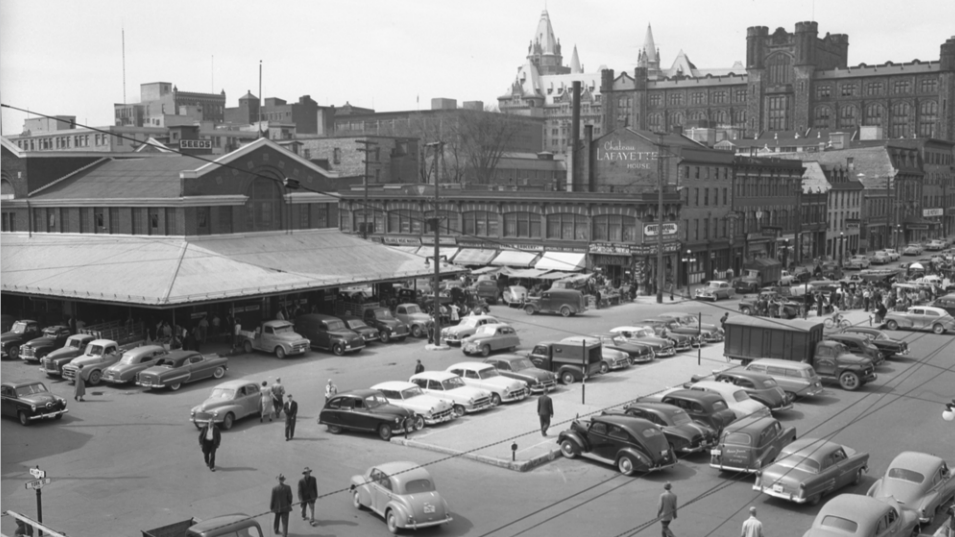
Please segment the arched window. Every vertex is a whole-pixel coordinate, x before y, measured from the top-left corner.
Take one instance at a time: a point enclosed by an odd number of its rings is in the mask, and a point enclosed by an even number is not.
[[[663,127],[662,115],[658,113],[650,114],[649,113],[647,122],[649,130],[654,131],[660,131]]]
[[[770,56],[766,62],[768,74],[768,81],[769,85],[774,85],[791,84],[793,79],[793,74],[792,57],[782,52],[778,52]]]
[[[629,242],[633,241],[636,235],[636,219],[632,217],[617,215],[600,215],[593,218],[594,225],[593,234],[593,240],[609,241],[616,242]]]
[[[266,177],[256,177],[252,182],[248,191],[249,198],[246,204],[246,230],[251,231],[269,231],[282,229],[282,194],[277,181]]]
[[[539,214],[528,212],[512,212],[504,214],[504,237],[541,238],[541,219]]]
[[[863,125],[873,125],[878,126],[882,124],[883,107],[878,104],[870,104],[865,107],[865,113],[863,117]]]
[[[470,211],[463,214],[463,233],[467,235],[471,235],[489,237],[495,237],[499,236],[497,214],[487,211]]]
[[[840,112],[839,127],[853,127],[857,125],[858,121],[857,114],[857,108],[853,105],[847,105],[841,108]]]
[[[908,137],[911,133],[909,122],[911,113],[911,106],[906,102],[898,102],[892,105],[891,112],[891,131],[890,136],[894,138]]]
[[[815,109],[814,128],[829,128],[830,108],[827,106],[820,106]]]
[[[587,217],[582,215],[567,213],[560,213],[547,216],[547,239],[578,240],[588,241],[590,237],[589,227],[589,221]]]
[[[684,117],[683,113],[679,111],[669,112],[669,118],[668,123],[671,127],[675,126],[679,126],[683,125],[684,121]]]

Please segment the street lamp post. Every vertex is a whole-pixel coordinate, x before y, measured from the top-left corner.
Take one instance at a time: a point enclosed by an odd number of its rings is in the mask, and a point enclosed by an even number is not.
[[[692,259],[692,254],[691,250],[687,249],[682,259],[684,266],[684,272],[685,274],[687,291],[686,298],[688,300],[692,299],[690,291],[690,283],[689,264]]]
[[[838,245],[839,251],[839,262],[840,268],[843,264],[845,235],[843,231],[840,231],[839,241]]]

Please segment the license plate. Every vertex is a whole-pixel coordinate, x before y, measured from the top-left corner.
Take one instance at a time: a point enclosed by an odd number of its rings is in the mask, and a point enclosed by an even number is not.
[[[668,450],[663,450],[659,453],[661,453],[661,456],[666,456],[668,454]]]
[[[143,380],[142,379],[141,384],[145,386],[149,386],[153,384],[152,383],[150,380]]]
[[[433,514],[436,510],[434,505],[433,504],[425,503],[423,509],[424,513]]]
[[[710,452],[711,455],[720,455],[721,453],[722,452],[718,449],[711,449]]]
[[[779,484],[774,484],[772,488],[773,491],[779,493],[783,492],[783,486]]]

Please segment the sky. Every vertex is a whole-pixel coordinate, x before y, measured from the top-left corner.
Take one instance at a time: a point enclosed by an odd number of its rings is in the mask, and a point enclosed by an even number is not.
[[[849,34],[849,64],[938,60],[940,45],[955,34],[955,2],[948,0],[721,0],[671,0],[650,2],[639,0],[403,0],[299,1],[205,0],[146,2],[139,0],[0,0],[0,102],[50,115],[74,115],[81,124],[97,126],[112,125],[114,103],[139,102],[139,84],[158,81],[171,82],[183,91],[226,93],[226,106],[233,108],[248,89],[258,96],[260,59],[263,66],[262,94],[292,102],[307,94],[321,105],[354,105],[384,111],[427,109],[433,97],[495,104],[514,79],[545,6],[568,65],[574,45],[586,72],[596,72],[602,65],[618,72],[633,70],[649,23],[661,53],[661,65],[669,66],[681,48],[700,69],[729,67],[736,61],[745,62],[745,35],[748,26],[782,27],[792,32],[797,21],[817,20],[821,38],[828,32]],[[27,113],[2,109],[2,134],[20,134]],[[125,85],[123,79],[123,32],[125,36]]]

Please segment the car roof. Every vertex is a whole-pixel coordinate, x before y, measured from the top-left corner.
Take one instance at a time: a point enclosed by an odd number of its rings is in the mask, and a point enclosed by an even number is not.
[[[200,353],[196,351],[186,350],[176,350],[169,353],[168,359],[172,360],[176,360],[190,356],[200,354]]]
[[[292,324],[291,322],[282,320],[271,320],[263,323],[263,326],[277,327],[284,326],[291,326]]]
[[[528,358],[522,355],[497,355],[499,356],[489,357],[485,359],[485,363],[491,363],[488,361],[500,361],[513,362],[519,360],[527,360]]]
[[[771,425],[773,423],[779,421],[774,418],[766,416],[748,416],[733,422],[726,427],[726,430],[739,431],[760,431]]]
[[[843,445],[828,440],[808,437],[806,437],[795,440],[783,448],[783,450],[801,458],[820,462],[831,453],[838,449],[844,448]]]
[[[494,368],[491,364],[480,362],[467,361],[463,362],[459,362],[450,366],[446,368],[446,371],[450,371],[452,368],[473,369],[477,370],[486,369],[489,367]]]
[[[125,351],[124,355],[138,355],[143,354],[149,352],[154,352],[158,350],[165,350],[164,346],[158,345],[142,345]]]
[[[360,398],[364,398],[370,395],[380,395],[380,391],[373,389],[357,389],[344,392],[340,392],[337,396],[348,396]]]
[[[644,402],[638,401],[627,406],[627,408],[640,408],[645,410],[663,413],[667,415],[671,415],[683,409],[670,404],[659,402]]]
[[[743,389],[731,384],[712,380],[703,380],[692,384],[690,389],[697,387],[704,388],[723,393],[724,392],[736,392]]]
[[[683,389],[679,389],[662,395],[662,397],[671,397],[688,399],[707,400],[710,402],[723,401],[723,398],[719,395],[714,393],[697,390]]]
[[[732,369],[721,371],[716,375],[724,375],[742,377],[748,378],[754,380],[772,380],[771,376],[767,374],[755,371],[747,370],[739,368],[732,368]]]
[[[853,334],[849,333],[836,333],[832,334],[829,334],[825,336],[827,339],[842,340],[847,340],[859,342],[865,342],[868,340],[860,335]]]
[[[325,314],[313,313],[302,315],[296,318],[296,321],[302,319],[313,319],[325,321],[334,320],[341,320],[341,318],[334,316]],[[283,322],[282,320],[278,322]]]
[[[458,377],[448,371],[429,370],[414,375],[410,378],[419,378],[424,379],[441,381],[453,377]]]
[[[413,480],[422,479],[432,479],[427,470],[418,463],[407,461],[395,461],[377,465],[372,467],[383,472],[400,483],[406,483]]]
[[[709,280],[709,283],[712,284],[724,284],[729,283],[725,280]]]
[[[946,316],[949,315],[947,311],[942,308],[927,306],[912,306],[908,309],[921,308],[928,311],[932,311],[937,313],[942,316]]]
[[[208,531],[221,529],[224,530],[231,529],[234,531],[245,527],[245,525],[239,526],[235,528],[230,528],[230,526],[236,525],[255,518],[245,514],[229,514],[201,521],[189,527],[190,534],[201,535]]]
[[[813,367],[807,363],[787,360],[770,358],[760,358],[762,359],[754,360],[752,363],[764,364],[768,366],[781,367],[785,367],[801,369],[810,369]]]
[[[21,386],[31,385],[38,384],[42,384],[42,381],[38,379],[35,380],[21,379],[10,381],[4,381],[0,386],[15,388]]]
[[[913,470],[927,476],[937,469],[940,464],[945,461],[934,455],[919,452],[907,451],[901,453],[894,458],[888,468],[899,467]]]
[[[214,387],[214,389],[218,388],[229,389],[234,389],[245,386],[251,384],[258,386],[261,384],[253,380],[247,379],[236,379],[234,380],[230,380],[219,384]]]
[[[371,387],[372,390],[391,390],[400,391],[412,387],[416,387],[418,386],[410,382],[402,381],[387,381],[385,382],[379,383]]]
[[[829,500],[818,513],[816,520],[820,520],[823,516],[832,515],[840,517],[850,516],[852,520],[859,523],[860,529],[867,524],[867,520],[875,520],[890,508],[890,504],[877,499],[861,495],[843,493]],[[857,533],[863,534],[865,532],[861,531]]]
[[[623,414],[607,414],[591,417],[591,421],[597,421],[618,426],[626,430],[635,436],[638,436],[640,431],[650,428],[658,427],[650,421],[640,418]]]

